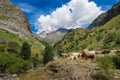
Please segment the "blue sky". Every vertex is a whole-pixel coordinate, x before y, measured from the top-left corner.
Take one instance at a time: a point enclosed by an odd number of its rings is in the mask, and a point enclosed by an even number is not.
[[[117,0],[85,0],[11,0],[11,2],[20,8],[24,13],[27,17],[30,23],[32,31],[36,33],[38,32],[47,31],[49,31],[47,32],[53,31],[61,27],[64,28],[72,28],[83,27],[87,27],[84,25],[89,25],[97,16],[103,12],[108,10],[109,9],[110,9],[113,4],[117,3]],[[88,12],[93,8],[94,13],[90,13]],[[81,10],[82,10],[82,12],[78,11]],[[94,16],[92,15],[97,14]],[[84,4],[86,5],[81,5]],[[82,15],[85,14],[87,15]],[[78,15],[80,16],[75,16]],[[61,18],[62,17],[64,18]],[[78,23],[80,24],[77,24]]]

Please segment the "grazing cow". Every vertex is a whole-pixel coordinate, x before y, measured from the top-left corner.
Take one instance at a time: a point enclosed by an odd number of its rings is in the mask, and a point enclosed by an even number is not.
[[[53,60],[58,60],[59,58],[58,54],[57,56],[55,56],[54,55]]]
[[[80,57],[81,55],[81,53],[72,53],[70,57],[69,58],[69,59],[74,60]]]
[[[62,53],[61,52],[60,57],[66,58],[69,57],[69,54],[67,53]]]
[[[13,74],[12,76],[13,78],[17,77],[17,74]]]
[[[83,51],[82,55],[81,56],[81,57],[87,59],[85,60],[89,59],[93,60],[96,54],[96,52],[94,51]]]

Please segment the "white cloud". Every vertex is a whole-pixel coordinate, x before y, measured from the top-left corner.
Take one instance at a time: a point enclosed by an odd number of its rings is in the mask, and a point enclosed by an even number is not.
[[[62,7],[58,8],[49,15],[41,15],[38,19],[38,23],[37,21],[36,25],[37,23],[38,33],[44,31],[53,31],[61,27],[63,28],[67,28],[67,29],[71,28],[75,28],[82,27],[82,25],[90,24],[95,18],[103,12],[105,12],[101,10],[101,7],[98,7],[94,2],[90,2],[87,0],[71,0],[70,2],[65,5],[62,5]]]
[[[35,11],[33,10],[37,9],[29,4],[25,3],[21,3],[17,4],[22,11],[25,12],[29,13]]]

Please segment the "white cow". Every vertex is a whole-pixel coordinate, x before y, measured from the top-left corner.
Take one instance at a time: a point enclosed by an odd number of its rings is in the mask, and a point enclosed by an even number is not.
[[[77,59],[78,58],[81,56],[81,53],[72,53],[70,57],[68,58],[71,60]]]

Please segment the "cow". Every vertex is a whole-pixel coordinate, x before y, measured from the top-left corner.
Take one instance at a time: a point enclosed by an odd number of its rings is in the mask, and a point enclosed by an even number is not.
[[[94,58],[97,53],[94,51],[92,51],[84,50],[82,53],[81,57],[87,59],[85,60],[89,59],[93,60]]]
[[[60,57],[65,58],[69,57],[69,54],[67,53],[62,53],[61,52]]]
[[[69,58],[69,59],[74,60],[80,57],[81,55],[81,53],[72,53],[70,57]]]

